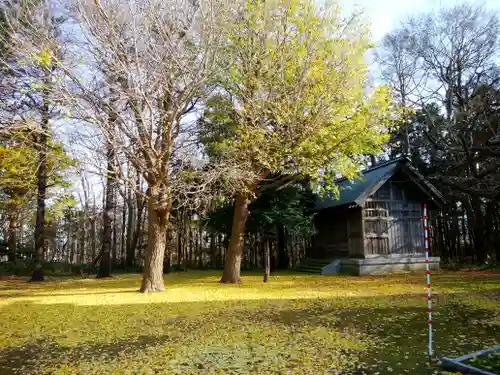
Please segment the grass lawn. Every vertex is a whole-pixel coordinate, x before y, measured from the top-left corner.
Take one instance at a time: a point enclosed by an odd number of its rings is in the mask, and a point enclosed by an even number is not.
[[[0,281],[0,374],[97,374],[396,374],[438,374],[440,368],[427,366],[427,314],[424,277],[421,273],[371,277],[320,276],[286,273],[272,276],[269,284],[263,284],[261,275],[244,274],[242,285],[223,285],[218,283],[220,272],[191,272],[165,275],[166,293],[143,296],[137,292],[140,275],[126,275],[107,280],[83,280],[57,279],[41,284],[31,284],[21,280]],[[454,357],[500,343],[500,274],[465,272],[432,274],[435,296],[435,351],[438,356]]]

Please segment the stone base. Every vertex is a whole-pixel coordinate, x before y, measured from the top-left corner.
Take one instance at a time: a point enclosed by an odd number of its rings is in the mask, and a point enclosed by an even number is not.
[[[323,268],[321,274],[325,275],[338,273],[338,269],[342,273],[361,276],[366,275],[375,275],[393,272],[410,271],[422,271],[426,269],[426,262],[425,257],[401,256],[394,256],[386,257],[380,256],[378,257],[374,257],[362,259],[349,258],[337,260]],[[430,269],[433,270],[439,269],[440,257],[431,257],[429,260]],[[340,263],[340,267],[332,267],[333,263]]]

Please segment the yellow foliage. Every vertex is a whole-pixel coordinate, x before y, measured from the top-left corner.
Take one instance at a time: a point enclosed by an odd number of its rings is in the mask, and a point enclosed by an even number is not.
[[[43,284],[28,284],[23,280],[0,281],[0,374],[183,374],[306,374],[355,373],[386,373],[390,367],[395,374],[426,374],[426,305],[424,280],[421,274],[404,274],[374,277],[331,277],[285,273],[277,273],[267,285],[262,283],[261,275],[244,275],[242,285],[218,284],[219,272],[189,272],[166,275],[167,292],[145,296],[137,292],[140,275],[125,275],[106,280],[55,279]],[[434,273],[436,350],[439,355],[453,356],[493,345],[499,337],[500,300],[494,298],[500,288],[500,276],[494,274]]]

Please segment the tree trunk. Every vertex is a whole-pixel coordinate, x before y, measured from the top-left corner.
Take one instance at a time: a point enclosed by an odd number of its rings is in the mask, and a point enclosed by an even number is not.
[[[214,269],[216,268],[216,252],[215,239],[215,235],[214,233],[210,233],[210,258],[211,268]]]
[[[9,216],[9,225],[7,231],[8,240],[7,241],[9,251],[8,254],[8,261],[13,263],[16,259],[17,241],[17,234],[19,226],[19,214],[17,208],[12,207]]]
[[[475,249],[477,257],[478,262],[482,264],[486,261],[487,247],[486,249],[487,243],[485,238],[484,223],[484,215],[482,211],[482,207],[481,200],[477,197],[472,197],[471,201],[473,213],[473,229],[474,233]]]
[[[114,186],[115,182],[114,173],[114,151],[112,145],[108,144],[107,147],[107,176],[105,194],[105,201],[103,215],[103,227],[102,240],[101,257],[97,277],[102,278],[111,276],[111,253],[112,241],[113,227],[114,197]]]
[[[135,249],[132,245],[133,236],[134,232],[134,205],[133,203],[131,189],[128,190],[127,205],[127,226],[126,249],[126,261],[127,267],[132,268],[134,267],[135,259]]]
[[[69,247],[70,253],[70,264],[74,264],[75,262],[75,249],[77,245],[77,236],[76,229],[74,230],[72,230],[71,245],[70,249]]]
[[[264,255],[263,253],[264,259],[264,283],[267,283],[269,279],[270,273],[270,249],[269,242],[270,242],[266,237],[264,240]]]
[[[276,253],[273,246],[273,242],[269,239],[268,238],[270,257],[270,265],[272,272],[276,272],[277,268],[277,260]]]
[[[217,238],[217,248],[218,252],[217,261],[217,267],[222,267],[224,263],[223,243],[222,235],[220,233]]]
[[[203,231],[201,226],[200,225],[198,232],[198,258],[198,268],[201,269],[203,268]]]
[[[70,264],[70,253],[72,241],[72,229],[71,218],[72,220],[70,208],[69,207],[65,214],[65,221],[67,240],[65,246],[65,252],[64,256],[65,262],[66,264]]]
[[[80,218],[80,232],[79,237],[80,235],[79,241],[78,264],[81,264],[85,263],[85,259],[86,227],[85,212],[80,210],[79,214]]]
[[[167,228],[165,232],[165,244],[166,242],[165,249],[164,261],[163,272],[166,273],[170,273],[171,269],[172,248],[171,247],[172,229],[169,225]]]
[[[118,262],[117,247],[118,249],[117,227],[118,221],[116,220],[117,216],[117,203],[116,205],[117,199],[117,189],[114,189],[115,196],[113,198],[114,205],[113,206],[113,218],[114,222],[112,226],[112,257],[111,268],[113,268],[117,266]]]
[[[187,243],[188,255],[187,257],[189,266],[192,267],[193,261],[193,239],[190,220],[189,220],[187,228],[187,239],[188,239]]]
[[[91,220],[91,231],[90,235],[91,245],[91,260],[94,260],[96,256],[97,249],[97,245],[96,224],[96,219],[94,216]]]
[[[143,217],[142,219],[144,208],[144,202],[141,198],[137,197],[137,213],[136,224],[133,236],[133,240],[131,246],[134,252],[134,262],[137,266],[137,259],[135,254],[136,250],[140,245],[140,238],[142,234],[141,233],[143,226]]]
[[[244,196],[240,194],[237,194],[235,200],[235,206],[232,226],[231,237],[226,255],[223,275],[221,281],[223,283],[240,283],[240,272],[244,240],[244,234],[249,212],[248,208],[249,200]]]
[[[285,229],[283,225],[279,225],[277,229],[277,235],[278,233],[277,239],[278,261],[277,269],[288,269],[289,267],[289,261],[290,263],[289,255],[286,248],[286,242]]]
[[[146,293],[153,292],[160,292],[165,291],[163,277],[163,265],[166,243],[166,235],[168,224],[170,209],[171,205],[164,206],[165,197],[165,193],[161,191],[158,187],[150,186],[148,190],[148,241],[147,250],[145,256],[144,272],[140,292]]]
[[[182,260],[182,237],[181,232],[182,228],[182,224],[180,225],[178,225],[177,232],[177,265],[180,267]]]
[[[125,198],[123,199],[122,218],[121,226],[120,249],[120,264],[122,265],[125,263],[127,263],[123,261],[126,260],[126,250],[125,246],[126,236],[127,211],[127,207],[126,205]]]
[[[48,104],[44,104],[42,111],[41,131],[38,137],[37,148],[39,159],[38,158],[37,179],[37,205],[35,231],[35,240],[34,247],[35,255],[34,270],[31,276],[31,281],[44,281],[44,273],[43,266],[45,251],[45,218],[47,179],[47,162],[48,142],[49,120],[49,108]]]
[[[146,226],[146,220],[148,219],[147,215],[142,215],[141,222],[142,223],[138,226],[139,232],[137,238],[137,246],[138,252],[136,260],[139,259],[142,261],[142,267],[144,263],[144,258],[143,254],[144,250],[144,243],[143,245],[145,238],[144,233],[144,229]]]
[[[465,210],[462,203],[461,215],[460,220],[461,224],[464,247],[464,257],[468,256],[470,247],[469,244],[466,222],[465,217],[466,217]]]

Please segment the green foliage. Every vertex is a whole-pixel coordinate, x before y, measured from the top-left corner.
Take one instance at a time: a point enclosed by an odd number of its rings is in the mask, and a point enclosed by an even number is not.
[[[421,274],[411,274],[371,277],[332,277],[286,273],[278,273],[270,278],[270,284],[262,284],[261,275],[243,274],[244,285],[221,285],[219,272],[189,272],[170,273],[164,277],[167,287],[166,293],[145,296],[136,292],[141,278],[137,275],[118,276],[108,280],[84,279],[51,279],[43,284],[33,284],[20,280],[0,280],[0,333],[0,373],[9,373],[62,375],[141,374],[265,374],[274,375],[292,373],[297,375],[338,373],[349,374],[439,374],[440,368],[427,365],[425,286]],[[470,272],[454,273],[447,272],[433,274],[433,285],[437,293],[434,318],[436,356],[454,357],[491,346],[498,342],[500,331],[500,302],[495,296],[500,284],[499,274]]]
[[[281,188],[277,188],[266,189],[264,184],[262,193],[258,194],[257,198],[249,207],[250,213],[247,226],[247,235],[264,234],[271,237],[276,236],[276,231],[278,227],[283,226],[289,235],[296,235],[308,238],[314,233],[313,214],[309,211],[313,204],[313,198],[312,194],[307,187],[302,184],[295,183]],[[229,235],[231,230],[233,205],[223,202],[220,206],[210,213],[208,217],[208,226],[211,231]]]
[[[67,212],[69,210],[77,204],[77,202],[71,194],[66,194],[63,192],[59,192],[55,198],[51,201],[51,205],[47,209],[46,219],[47,223],[53,223],[57,222],[57,219],[62,218]]]
[[[36,169],[37,151],[32,147],[28,147],[21,143],[13,143],[9,144],[0,144],[0,185],[8,189],[17,190],[21,193],[30,189],[32,189],[36,181]]]
[[[0,276],[27,276],[31,274],[32,270],[28,263],[22,260],[17,260],[13,262],[8,262],[0,263]]]
[[[30,276],[34,270],[34,266],[30,260],[23,260],[19,259],[13,262],[8,262],[0,263],[0,276]],[[58,262],[52,262],[48,261],[43,264],[45,274],[52,276],[61,276],[80,275],[80,268],[86,271],[90,270],[90,265],[85,265],[71,266],[66,263]],[[33,249],[24,249],[28,251]]]
[[[41,51],[33,56],[37,64],[46,69],[50,67],[52,59],[52,55],[50,51],[46,49],[42,49]]]
[[[37,179],[36,174],[39,160],[37,147],[36,138],[33,134],[26,134],[22,131],[15,131],[7,137],[0,138],[0,191],[7,195],[0,201],[0,205],[21,205],[26,203],[35,196]],[[61,143],[49,142],[49,152],[47,156],[47,184],[49,188],[54,187],[67,187],[71,184],[65,179],[67,170],[76,164],[76,161],[68,156]]]
[[[224,89],[209,102],[204,121],[207,125],[205,140],[209,154],[226,157],[240,167],[250,169],[255,173],[266,171],[277,174],[306,176],[313,182],[322,182],[325,187],[335,189],[331,182],[338,173],[353,179],[360,168],[361,155],[377,153],[388,139],[389,120],[394,114],[388,87],[376,87],[370,95],[365,95],[367,68],[364,62],[364,54],[371,47],[366,26],[357,20],[348,23],[341,18],[340,11],[336,6],[321,10],[314,1],[306,0],[292,1],[274,0],[270,1],[246,1],[237,11],[236,22],[228,24],[228,44],[225,51],[228,75],[219,83]]]
[[[276,231],[278,227],[283,226],[289,235],[294,235],[306,238],[310,238],[314,233],[313,215],[310,210],[314,204],[314,199],[311,192],[307,189],[306,184],[296,184],[276,189],[269,189],[260,194],[258,199],[250,205],[250,216],[248,222],[249,232],[265,234],[273,236],[277,235]]]

